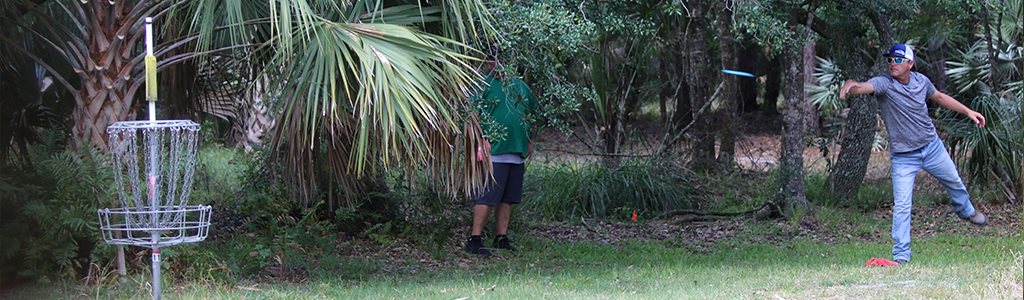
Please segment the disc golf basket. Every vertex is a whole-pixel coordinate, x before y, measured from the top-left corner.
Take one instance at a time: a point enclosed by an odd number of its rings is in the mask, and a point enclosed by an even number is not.
[[[152,248],[153,289],[154,299],[160,299],[160,248],[185,243],[199,242],[207,238],[210,221],[211,206],[188,204],[196,161],[196,149],[199,125],[189,120],[162,120],[158,121],[136,121],[118,122],[108,127],[109,143],[113,161],[114,175],[121,207],[98,210],[100,226],[104,241],[113,245],[127,245]]]
[[[189,120],[156,120],[155,103],[157,96],[156,71],[157,61],[153,55],[152,28],[152,17],[145,20],[147,54],[145,58],[146,68],[146,99],[149,103],[149,120],[117,122],[107,128],[109,149],[112,156],[116,187],[121,207],[98,210],[101,233],[105,242],[112,245],[145,247],[152,249],[152,289],[154,299],[160,299],[160,248],[179,244],[203,241],[207,237],[211,215],[211,206],[188,204],[196,162],[199,125]]]

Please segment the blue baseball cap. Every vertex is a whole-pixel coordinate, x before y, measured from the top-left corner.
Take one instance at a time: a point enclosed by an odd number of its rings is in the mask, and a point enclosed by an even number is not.
[[[914,52],[908,45],[902,44],[896,44],[890,48],[889,52],[882,55],[885,57],[901,57],[911,61],[915,60],[914,59]]]

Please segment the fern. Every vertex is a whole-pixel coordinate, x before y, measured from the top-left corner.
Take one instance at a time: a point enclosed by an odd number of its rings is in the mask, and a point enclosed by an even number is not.
[[[103,204],[111,203],[113,181],[106,154],[89,144],[75,149],[65,149],[65,134],[56,130],[49,130],[42,133],[41,142],[30,147],[28,152],[34,163],[31,169],[22,169],[12,165],[0,166],[0,212],[0,225],[4,228],[0,232],[0,278],[7,279],[14,277],[37,279],[46,279],[51,277],[76,278],[92,259],[109,259],[109,251],[102,251],[106,247],[99,239],[96,211]]]

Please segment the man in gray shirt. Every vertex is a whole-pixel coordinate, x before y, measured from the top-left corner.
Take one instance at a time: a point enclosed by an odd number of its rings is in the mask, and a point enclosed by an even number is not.
[[[888,134],[894,200],[892,234],[895,244],[892,249],[894,260],[901,266],[910,260],[910,235],[913,186],[917,171],[923,169],[941,182],[951,199],[951,203],[958,216],[976,225],[983,225],[988,221],[983,214],[975,210],[953,162],[938,136],[928,113],[926,99],[930,99],[941,106],[965,115],[979,127],[985,127],[985,118],[979,113],[968,108],[952,97],[936,90],[928,78],[922,74],[910,71],[914,65],[914,52],[908,45],[896,44],[883,56],[887,58],[889,74],[872,78],[866,82],[846,81],[840,90],[840,99],[845,99],[846,94],[873,94],[878,102]]]

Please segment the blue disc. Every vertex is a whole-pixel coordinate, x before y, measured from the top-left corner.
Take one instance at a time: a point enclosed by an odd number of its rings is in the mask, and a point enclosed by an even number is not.
[[[755,77],[753,74],[745,72],[732,70],[724,69],[723,68],[722,72],[729,74],[740,76],[749,77]]]

